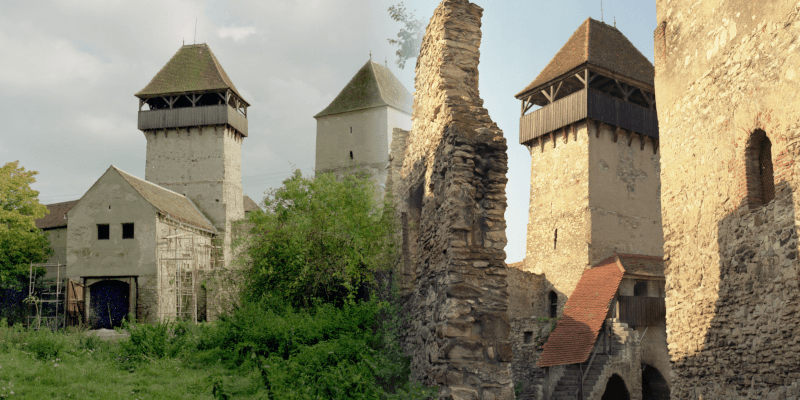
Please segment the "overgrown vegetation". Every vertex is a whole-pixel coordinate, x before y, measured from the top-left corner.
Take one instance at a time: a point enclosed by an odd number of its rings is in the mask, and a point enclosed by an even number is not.
[[[353,174],[338,180],[328,174],[309,179],[297,172],[280,188],[269,193],[264,201],[264,211],[249,214],[250,239],[238,243],[247,278],[239,308],[215,322],[197,325],[181,322],[154,324],[126,323],[130,338],[119,343],[105,342],[80,331],[67,332],[31,331],[0,321],[0,397],[11,396],[9,389],[30,398],[70,397],[115,398],[173,398],[352,399],[435,399],[438,392],[409,381],[409,360],[403,356],[398,340],[400,320],[392,276],[397,254],[396,232],[390,203],[377,205],[375,187],[366,177]]]

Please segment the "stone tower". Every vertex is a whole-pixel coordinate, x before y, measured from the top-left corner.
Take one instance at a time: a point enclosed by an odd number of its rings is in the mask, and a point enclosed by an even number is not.
[[[225,260],[229,260],[228,250],[231,236],[231,222],[244,217],[241,177],[241,143],[248,134],[247,109],[249,105],[241,96],[207,44],[183,45],[143,90],[136,93],[139,103],[138,127],[145,135],[147,146],[145,179],[149,181],[189,197],[222,234],[225,252]]]
[[[617,28],[590,18],[584,21],[533,82],[515,96],[523,102],[520,123],[520,143],[526,145],[531,155],[531,187],[525,270],[544,275],[551,286],[542,302],[558,303],[558,314],[586,268],[617,252],[661,256],[663,242],[660,208],[660,174],[657,124],[653,83],[654,70],[652,65]],[[534,105],[542,107],[526,114]]]
[[[413,101],[412,96],[388,68],[369,60],[356,74],[331,103],[314,117],[317,121],[316,152],[315,168],[317,173],[328,172],[340,173],[354,167],[366,168],[379,185],[383,185],[386,181],[392,132],[394,128],[409,130],[411,126],[411,108]]]

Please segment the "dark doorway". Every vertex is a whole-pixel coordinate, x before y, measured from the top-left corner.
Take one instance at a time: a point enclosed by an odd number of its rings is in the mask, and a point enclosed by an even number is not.
[[[93,328],[110,328],[121,326],[123,318],[127,316],[129,311],[129,285],[124,282],[113,280],[106,280],[95,283],[90,286],[90,290],[91,324]]]
[[[643,364],[642,375],[642,400],[670,400],[670,394],[668,385],[665,379],[657,369],[649,365]]]
[[[602,396],[602,400],[630,400],[630,395],[622,378],[619,375],[613,374],[607,383],[606,389]]]

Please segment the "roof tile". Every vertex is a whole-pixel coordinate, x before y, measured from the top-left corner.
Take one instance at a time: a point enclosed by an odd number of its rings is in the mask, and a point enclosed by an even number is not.
[[[79,200],[75,200],[71,201],[51,204],[46,205],[49,212],[49,214],[35,221],[36,227],[40,229],[51,229],[55,228],[66,227],[68,222],[65,217],[68,211],[72,209]]]

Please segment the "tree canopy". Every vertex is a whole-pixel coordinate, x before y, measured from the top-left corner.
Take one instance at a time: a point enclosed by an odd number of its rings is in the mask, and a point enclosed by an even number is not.
[[[396,62],[399,68],[404,69],[407,60],[418,57],[421,43],[424,34],[423,23],[422,19],[417,19],[414,12],[408,12],[402,1],[396,5],[390,6],[388,10],[392,19],[397,22],[399,22],[404,25],[397,34],[398,39],[387,39],[390,44],[398,46],[396,53],[398,58]]]
[[[299,307],[307,307],[317,300],[336,303],[353,299],[362,294],[365,288],[375,283],[376,275],[390,271],[397,259],[397,236],[391,204],[381,204],[374,184],[363,174],[355,173],[347,174],[338,180],[331,174],[321,174],[314,178],[304,177],[298,169],[290,178],[284,181],[284,186],[268,193],[263,202],[264,211],[258,210],[249,214],[250,232],[247,254],[249,263],[247,285],[243,292],[247,300],[257,300],[264,297],[282,298]]]
[[[31,189],[30,185],[35,182],[36,171],[26,171],[24,167],[19,166],[19,161],[5,163],[0,169],[0,284],[15,280],[27,273],[29,264],[44,262],[52,252],[47,237],[35,225],[35,220],[44,217],[48,212],[46,206],[39,203],[38,198],[38,191]]]

